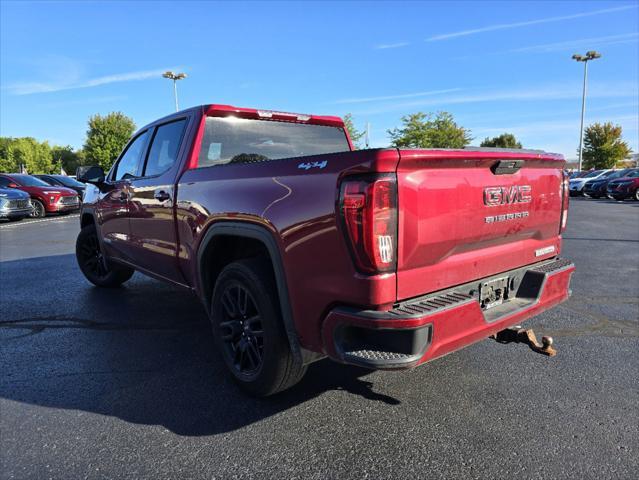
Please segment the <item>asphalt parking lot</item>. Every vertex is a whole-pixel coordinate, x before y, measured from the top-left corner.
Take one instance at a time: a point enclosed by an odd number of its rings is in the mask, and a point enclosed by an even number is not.
[[[572,282],[573,296],[567,303],[526,323],[540,333],[554,336],[559,354],[552,359],[534,353],[522,344],[498,344],[490,339],[406,373],[372,372],[321,361],[312,366],[304,380],[292,390],[263,401],[244,397],[229,380],[214,349],[204,312],[193,295],[136,274],[122,289],[104,290],[91,287],[77,269],[73,253],[78,217],[0,226],[0,477],[7,478],[306,478],[635,478],[639,463],[639,202],[573,199],[562,255],[574,260],[578,269]]]

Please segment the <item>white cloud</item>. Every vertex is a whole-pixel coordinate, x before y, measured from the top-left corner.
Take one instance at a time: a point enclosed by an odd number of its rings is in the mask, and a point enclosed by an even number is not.
[[[375,46],[374,48],[377,49],[391,49],[404,47],[410,45],[410,43],[408,42],[399,42],[397,43],[387,44],[383,44]]]
[[[550,43],[517,48],[505,51],[509,53],[516,52],[548,52],[565,50],[582,47],[587,44],[593,47],[597,47],[605,45],[611,45],[623,43],[636,43],[639,38],[639,34],[638,32],[624,34],[614,35],[576,40],[570,40],[562,42]]]
[[[460,31],[437,35],[432,36],[426,39],[427,42],[438,41],[492,31],[516,28],[539,24],[563,21],[621,11],[637,8],[634,4],[593,11],[561,16],[551,17],[533,20],[504,24],[499,24],[491,25],[479,28]]]
[[[580,98],[582,93],[580,85],[576,84],[549,85],[515,89],[484,90],[474,94],[454,95],[444,95],[433,98],[428,98],[407,102],[381,104],[370,109],[352,112],[353,114],[366,115],[371,115],[389,112],[407,110],[421,107],[436,106],[440,105],[447,106],[458,104],[466,104],[488,102],[513,102],[558,100]],[[626,97],[636,99],[638,93],[636,84],[632,82],[619,82],[612,84],[595,83],[591,85],[588,98],[615,98]]]
[[[330,103],[335,104],[346,104],[361,103],[383,101],[402,99],[414,98],[453,92],[463,90],[459,88],[450,88],[452,89],[434,90],[430,91],[413,93],[370,97],[350,98],[337,100]]]
[[[53,92],[76,89],[90,88],[113,83],[144,80],[152,78],[158,78],[167,70],[175,70],[175,68],[166,68],[164,69],[138,71],[109,75],[95,78],[87,80],[68,83],[63,81],[49,82],[29,82],[13,84],[5,87],[12,95],[27,95],[31,94]]]

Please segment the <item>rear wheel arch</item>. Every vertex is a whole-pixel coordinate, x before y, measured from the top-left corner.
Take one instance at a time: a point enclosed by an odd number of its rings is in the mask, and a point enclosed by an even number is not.
[[[198,278],[200,294],[208,311],[210,310],[210,302],[217,277],[225,266],[237,260],[264,256],[270,263],[277,293],[281,315],[289,342],[291,350],[297,361],[302,361],[302,353],[293,319],[283,261],[278,245],[272,233],[264,227],[246,222],[220,222],[211,226],[206,233],[199,247],[197,256]]]

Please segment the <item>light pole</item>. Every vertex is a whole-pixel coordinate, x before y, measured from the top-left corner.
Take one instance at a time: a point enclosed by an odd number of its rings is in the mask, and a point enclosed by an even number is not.
[[[176,112],[179,110],[178,103],[177,87],[176,85],[177,81],[185,78],[188,76],[184,73],[175,73],[171,71],[166,72],[161,75],[165,78],[173,80],[174,91],[175,105]]]
[[[574,54],[571,59],[584,63],[584,77],[583,82],[582,105],[581,115],[579,148],[578,169],[580,172],[582,168],[583,137],[584,120],[585,112],[585,107],[587,87],[587,62],[601,57],[601,54],[595,51],[589,51],[584,55]]]

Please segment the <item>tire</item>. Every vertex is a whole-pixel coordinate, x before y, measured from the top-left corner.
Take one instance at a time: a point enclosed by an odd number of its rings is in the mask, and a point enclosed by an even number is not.
[[[236,261],[226,266],[218,276],[213,292],[210,317],[215,341],[222,355],[225,365],[235,381],[243,390],[252,395],[264,397],[288,389],[301,380],[307,368],[294,360],[281,317],[279,302],[270,265],[266,260],[259,258]]]
[[[46,210],[44,205],[40,200],[32,199],[31,201],[33,209],[31,214],[30,217],[33,218],[44,218],[46,215]]]
[[[76,258],[80,269],[86,278],[96,286],[110,288],[117,287],[130,279],[134,272],[134,269],[112,264],[105,264],[96,230],[95,225],[91,224],[81,229],[76,241]]]
[[[639,201],[639,187],[636,191],[635,189],[634,198],[637,201]]]

